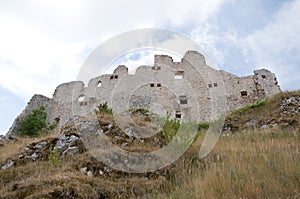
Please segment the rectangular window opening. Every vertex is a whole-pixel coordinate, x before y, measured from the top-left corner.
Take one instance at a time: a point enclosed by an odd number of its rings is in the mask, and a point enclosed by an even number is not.
[[[211,88],[212,88],[212,84],[208,84],[208,87]]]
[[[150,87],[154,87],[154,83],[150,83]]]
[[[159,83],[158,82],[157,87],[161,87],[161,83]]]
[[[214,87],[217,87],[219,85],[216,83],[214,83]]]
[[[241,90],[241,96],[244,97],[248,95],[247,91],[243,90],[242,92]]]
[[[180,104],[188,104],[188,100],[186,96],[180,96]]]
[[[181,115],[182,117],[181,112],[182,111],[176,111],[175,116],[177,119],[181,119]]]
[[[96,98],[95,97],[91,97],[93,98],[89,98],[91,99],[89,100],[91,104],[95,103],[96,102]]]
[[[184,73],[184,71],[177,71],[175,74],[175,79],[183,79]]]
[[[264,79],[266,79],[266,75],[262,75],[260,76]]]
[[[152,70],[161,70],[161,67],[159,66],[154,66],[153,65]]]

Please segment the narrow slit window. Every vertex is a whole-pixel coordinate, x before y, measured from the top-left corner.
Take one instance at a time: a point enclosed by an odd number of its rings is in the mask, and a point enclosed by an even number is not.
[[[154,66],[153,65],[152,70],[161,70],[161,67],[159,66]]]

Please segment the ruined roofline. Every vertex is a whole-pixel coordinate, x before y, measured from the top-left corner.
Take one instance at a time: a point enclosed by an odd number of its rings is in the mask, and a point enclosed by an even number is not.
[[[217,119],[218,113],[210,113],[208,107],[211,102],[211,94],[218,95],[222,98],[226,98],[229,104],[225,105],[221,104],[220,107],[225,106],[229,110],[234,110],[255,101],[281,92],[275,74],[266,69],[259,69],[254,71],[254,75],[244,77],[240,77],[226,71],[214,69],[206,64],[204,56],[195,51],[187,51],[180,62],[173,62],[173,57],[166,55],[154,55],[155,64],[151,66],[139,66],[136,71],[135,75],[128,74],[128,67],[120,64],[113,72],[113,74],[106,74],[96,77],[88,78],[98,73],[93,73],[87,77],[88,84],[86,86],[83,81],[73,81],[61,84],[57,86],[51,99],[36,94],[20,115],[14,122],[10,132],[17,130],[21,120],[19,120],[32,110],[42,105],[46,107],[49,122],[54,122],[58,117],[61,125],[68,121],[74,114],[74,109],[76,113],[83,114],[93,112],[96,106],[112,99],[113,89],[118,86],[116,91],[120,91],[116,97],[117,104],[122,108],[126,108],[123,99],[131,99],[131,91],[137,93],[133,101],[135,107],[145,107],[151,99],[151,93],[156,92],[160,94],[158,100],[167,107],[175,118],[176,112],[182,106],[180,118],[187,119],[193,115],[195,116],[193,107],[197,105],[197,101],[203,103],[202,117],[201,121],[209,121],[212,117]],[[187,92],[187,87],[186,82],[180,79],[185,79],[194,86],[196,92],[191,93]],[[224,82],[225,96],[223,96],[223,86],[218,86]],[[142,85],[138,91],[135,87],[137,85]],[[202,71],[203,74],[197,73]],[[184,96],[183,100],[179,99]],[[166,93],[170,90],[170,94]],[[221,88],[222,92],[219,92]]]
[[[154,64],[152,65],[142,65],[137,67],[136,70],[137,71],[145,67],[154,67],[156,64],[161,63],[167,61],[167,63],[176,63],[178,64],[183,63],[192,56],[197,56],[201,59],[205,61],[204,62],[206,65],[205,58],[202,54],[197,51],[195,51],[189,50],[188,52],[187,50],[180,62],[174,62],[172,57],[168,55],[162,55],[164,54],[158,55],[154,55]],[[75,84],[79,83],[84,85],[84,87],[88,86],[91,82],[92,80],[100,78],[100,77],[108,75],[108,76],[113,75],[119,75],[128,74],[128,67],[124,65],[120,64],[122,65],[118,65],[114,70],[113,73],[110,73],[104,74],[100,76],[95,76],[95,77],[90,79],[87,85],[84,84],[84,82],[79,80],[63,83],[57,86],[58,87],[70,84]]]
[[[230,72],[228,72],[222,69],[218,70],[218,72],[222,74],[229,75],[235,78],[249,78],[254,76],[255,74],[253,70],[252,73],[253,74],[243,75],[245,76],[240,76]]]
[[[197,51],[189,50],[184,55],[180,62],[174,62],[173,58],[169,55],[154,55],[154,64],[152,65],[142,65],[137,67],[136,69],[136,73],[134,74],[129,74],[133,76],[134,76],[138,73],[142,73],[146,68],[155,67],[159,65],[166,65],[170,64],[170,66],[179,65],[183,63],[188,62],[191,64],[192,60],[199,62],[201,62],[206,66],[221,73],[222,73],[238,78],[247,78],[258,74],[263,71],[271,73],[272,72],[267,69],[263,68],[254,70],[253,73],[245,76],[239,76],[229,72],[222,70],[218,70],[212,67],[207,65],[206,62],[205,58],[202,54]],[[119,65],[114,69],[113,73],[108,74],[104,74],[90,79],[87,85],[82,81],[73,81],[60,84],[57,88],[62,86],[66,86],[71,84],[76,85],[82,85],[86,88],[87,87],[97,79],[100,79],[111,76],[116,75],[122,76],[123,75],[129,75],[128,71],[128,67],[124,65]],[[54,97],[55,93],[55,91],[53,95]]]
[[[197,51],[191,50],[187,50],[189,51],[186,51],[183,57],[182,57],[180,62],[174,62],[173,58],[169,55],[154,55],[154,65],[163,63],[167,62],[168,63],[184,63],[186,61],[193,60],[191,59],[197,58],[203,62],[206,66],[206,61],[204,56],[200,53]]]

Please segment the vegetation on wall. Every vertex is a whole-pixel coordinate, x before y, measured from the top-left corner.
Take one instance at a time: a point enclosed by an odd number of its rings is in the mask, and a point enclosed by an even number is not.
[[[177,118],[173,118],[172,120],[170,113],[167,113],[164,119],[164,123],[163,125],[162,132],[161,132],[164,137],[169,141],[171,141],[173,137],[177,134],[178,130],[180,127],[180,122]]]
[[[112,109],[108,107],[107,102],[104,103],[99,105],[98,105],[95,111],[97,115],[98,114],[112,114]]]

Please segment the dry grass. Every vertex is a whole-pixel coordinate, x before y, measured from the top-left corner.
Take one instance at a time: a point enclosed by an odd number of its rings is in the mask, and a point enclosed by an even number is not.
[[[300,198],[300,129],[297,125],[286,128],[275,127],[263,130],[259,129],[249,130],[245,132],[241,130],[247,120],[267,121],[273,119],[280,122],[281,118],[279,107],[282,98],[289,95],[300,94],[300,91],[290,93],[282,93],[268,100],[265,105],[249,109],[243,112],[233,113],[227,117],[241,129],[229,136],[221,137],[212,152],[206,158],[198,159],[198,153],[205,134],[200,135],[198,139],[182,157],[171,165],[157,172],[142,174],[131,174],[114,171],[105,175],[96,175],[103,166],[87,152],[63,160],[57,167],[47,161],[27,162],[0,172],[0,198],[125,198],[208,198],[294,198]],[[58,137],[57,133],[36,139],[28,138],[18,138],[17,143],[7,144],[0,148],[0,159],[4,160],[18,154],[20,149],[33,142],[37,142],[47,137]],[[134,142],[126,148],[132,151],[150,151],[157,148],[157,141],[146,138],[144,143]],[[113,116],[109,114],[98,115],[99,123],[107,129],[109,124],[115,124]],[[78,171],[85,166],[94,173],[94,177],[88,177]],[[299,116],[288,118],[300,122]],[[125,140],[129,142],[131,140],[124,135]],[[112,137],[118,132],[112,131]]]
[[[169,194],[157,195],[156,198],[300,198],[300,137],[299,132],[295,131],[287,132],[273,129],[262,131],[253,131],[242,134],[221,138],[214,149],[207,157],[202,160],[204,167],[196,172],[188,172],[187,168],[180,173],[181,182],[177,182],[174,191]]]
[[[161,176],[145,178],[144,176],[138,175],[130,175],[114,173],[109,176],[102,176],[88,177],[84,174],[81,174],[75,165],[80,158],[80,156],[68,161],[62,161],[61,166],[55,167],[48,162],[32,162],[22,166],[11,168],[9,170],[1,171],[0,182],[0,198],[24,198],[30,196],[30,198],[129,198],[153,192],[155,190],[167,190],[167,183],[165,178]],[[86,156],[88,154],[82,154],[82,156]]]
[[[300,117],[296,115],[290,115],[292,114],[282,116],[281,114],[280,106],[282,101],[285,97],[294,96],[300,96],[300,91],[295,91],[293,92],[286,92],[280,93],[271,98],[268,98],[256,104],[249,105],[235,111],[227,116],[226,119],[230,124],[232,126],[232,130],[243,130],[245,123],[253,119],[254,119],[259,123],[263,124],[273,122],[271,121],[278,123],[280,127],[284,123],[289,123],[291,126],[300,128]]]
[[[44,134],[37,138],[25,137],[17,137],[17,141],[13,143],[4,143],[2,147],[0,147],[0,162],[5,160],[17,154],[22,150],[24,150],[24,147],[28,144],[35,142],[38,142],[46,138],[53,137],[58,137],[59,133],[47,133],[49,134]]]
[[[0,198],[24,198],[28,196],[32,198],[66,198],[70,197],[81,198],[134,198],[141,197],[147,194],[155,198],[300,198],[300,135],[296,130],[286,131],[271,129],[262,131],[251,131],[226,137],[221,137],[213,151],[204,159],[197,158],[199,148],[202,142],[203,136],[199,137],[198,141],[178,160],[166,169],[167,173],[140,175],[120,173],[114,173],[109,176],[97,176],[90,178],[79,172],[79,168],[87,164],[97,165],[87,152],[65,160],[56,168],[48,162],[32,162],[0,172]],[[24,139],[23,143],[26,144],[28,140]]]

